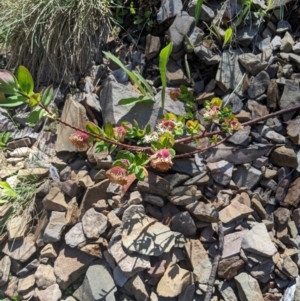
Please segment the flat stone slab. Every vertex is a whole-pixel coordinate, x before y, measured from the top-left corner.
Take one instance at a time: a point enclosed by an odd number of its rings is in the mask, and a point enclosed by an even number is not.
[[[242,204],[239,202],[235,200],[233,200],[230,205],[229,205],[223,209],[219,212],[219,216],[220,220],[224,223],[227,223],[232,222],[241,218],[247,217],[247,216],[253,212],[253,211],[254,210],[247,206]]]
[[[164,225],[145,215],[141,214],[136,214],[124,224],[122,235],[122,242],[124,247],[130,252],[138,252],[136,253],[152,256],[158,256],[164,253],[169,252],[174,245],[175,241],[175,237],[173,233],[170,228]]]
[[[56,281],[61,289],[65,290],[72,282],[76,280],[85,273],[89,265],[95,258],[95,257],[81,251],[75,248],[71,248],[66,245],[60,252],[54,264],[54,272],[56,277]]]
[[[92,263],[88,269],[85,278],[83,282],[83,287],[82,292],[83,292],[81,300],[90,301],[98,300],[115,301],[115,293],[117,290],[114,280],[112,276],[111,270],[108,264],[105,260],[100,259]]]
[[[272,241],[269,235],[266,227],[264,223],[259,223],[252,227],[252,229],[243,237],[242,244],[242,248],[247,251],[260,255],[267,257],[270,257],[274,255],[277,251],[277,250]]]
[[[122,245],[122,236],[116,232],[112,237],[110,241],[108,246],[108,250],[117,263],[119,268],[126,276],[131,277],[137,273],[146,269],[149,269],[151,266],[149,257],[145,255],[134,253],[130,255]]]
[[[23,239],[15,241],[5,243],[1,251],[5,254],[9,256],[11,258],[21,262],[25,262],[36,252],[36,248],[34,240],[32,236],[28,236]]]

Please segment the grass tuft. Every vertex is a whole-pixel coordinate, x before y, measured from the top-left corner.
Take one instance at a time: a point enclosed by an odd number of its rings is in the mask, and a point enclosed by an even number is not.
[[[41,83],[59,82],[63,78],[67,83],[73,80],[76,75],[84,73],[91,65],[92,61],[99,61],[101,57],[101,43],[106,42],[111,30],[111,23],[112,17],[110,9],[110,0],[0,0],[0,37],[5,49],[9,53],[8,68],[15,68],[22,64],[26,66],[35,77],[38,85]]]

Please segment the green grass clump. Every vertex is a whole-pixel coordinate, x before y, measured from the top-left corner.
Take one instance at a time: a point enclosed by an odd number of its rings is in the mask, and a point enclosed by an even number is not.
[[[8,68],[15,68],[21,64],[25,65],[33,74],[37,81],[37,83],[42,82],[47,84],[54,81],[59,82],[63,79],[67,82],[74,79],[75,75],[84,73],[91,65],[92,60],[98,62],[101,55],[101,43],[106,42],[111,30],[112,15],[110,10],[111,0],[0,0],[0,29],[2,44],[9,53]]]

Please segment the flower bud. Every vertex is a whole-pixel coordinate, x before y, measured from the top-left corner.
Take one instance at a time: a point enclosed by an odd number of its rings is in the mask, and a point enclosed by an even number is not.
[[[243,129],[243,125],[238,121],[237,120],[233,120],[231,121],[230,122],[230,126],[231,130],[235,131],[239,131],[239,130]]]
[[[125,137],[126,135],[126,131],[124,127],[122,126],[118,126],[113,128],[114,136],[115,139],[120,142],[124,142]]]
[[[128,174],[127,170],[119,166],[114,166],[106,172],[106,175],[111,182],[117,184],[123,185],[127,184]]]
[[[86,149],[88,146],[88,141],[89,135],[79,130],[78,130],[70,136],[69,139],[72,144],[79,149],[82,150]]]
[[[164,148],[155,152],[150,158],[150,163],[153,168],[158,170],[161,171],[166,171],[170,169],[173,164],[171,154],[169,150]]]

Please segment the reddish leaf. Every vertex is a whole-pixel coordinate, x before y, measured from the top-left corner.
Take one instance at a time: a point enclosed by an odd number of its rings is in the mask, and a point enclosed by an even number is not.
[[[135,174],[130,174],[128,177],[127,184],[126,184],[122,186],[122,190],[121,197],[123,197],[127,191],[136,179],[136,178]]]

